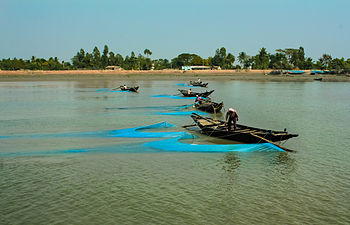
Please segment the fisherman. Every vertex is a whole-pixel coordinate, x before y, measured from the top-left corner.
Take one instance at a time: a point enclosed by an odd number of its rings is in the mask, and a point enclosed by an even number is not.
[[[122,88],[124,90],[128,89],[126,88],[128,87],[124,84]]]
[[[201,104],[203,100],[203,98],[198,95],[196,95],[195,104]]]
[[[200,83],[201,83],[201,81],[199,77],[197,82]]]
[[[226,114],[226,122],[225,122],[227,126],[229,132],[230,131],[231,131],[232,122],[233,123],[234,129],[235,131],[237,128],[237,123],[238,119],[239,115],[238,117],[238,112],[234,109],[233,108],[229,108],[228,112]]]
[[[189,95],[191,94],[191,90],[190,88],[187,92],[188,96]]]

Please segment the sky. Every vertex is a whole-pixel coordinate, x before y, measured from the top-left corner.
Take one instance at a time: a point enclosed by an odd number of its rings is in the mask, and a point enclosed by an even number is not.
[[[137,54],[142,53],[146,48],[151,50],[153,59],[164,58],[171,59],[182,53],[192,53],[197,54],[204,58],[214,55],[217,48],[225,47],[227,51],[237,56],[243,51],[250,55],[256,55],[261,48],[265,47],[269,53],[275,53],[276,49],[304,47],[306,55],[316,60],[326,53],[334,57],[350,59],[350,0],[169,0],[0,0],[0,59],[13,57],[29,59],[33,56],[46,58],[57,57],[61,60],[68,61],[82,48],[87,52],[91,52],[96,45],[102,53],[104,45],[108,45],[109,50],[124,56],[129,55],[133,51]]]

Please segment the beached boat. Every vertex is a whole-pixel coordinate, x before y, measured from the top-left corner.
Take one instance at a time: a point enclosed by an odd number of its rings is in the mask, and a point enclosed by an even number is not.
[[[137,92],[139,88],[139,86],[131,87],[129,87],[125,88],[124,86],[120,86],[120,88],[122,91],[126,91]]]
[[[290,74],[297,74],[295,75],[299,74],[303,74],[306,72],[302,70],[288,70],[287,73]]]
[[[326,74],[326,71],[320,70],[311,70],[310,73],[311,75],[320,74]]]
[[[194,104],[195,107],[200,110],[205,112],[212,113],[219,113],[223,107],[224,106],[223,102],[218,103],[210,101],[204,100],[199,103]]]
[[[291,134],[285,131],[279,131],[269,130],[251,127],[237,124],[237,129],[235,130],[228,131],[224,121],[222,121],[206,117],[203,117],[193,112],[191,116],[197,126],[201,129],[202,133],[211,136],[240,142],[247,143],[268,143],[279,142],[290,138],[297,137],[299,134]]]
[[[201,97],[208,97],[210,94],[214,92],[214,90],[203,92],[202,93],[196,92],[192,92],[192,90],[189,94],[188,91],[189,90],[182,90],[178,89],[181,93],[183,96],[188,97],[196,97],[197,95]]]
[[[190,81],[190,85],[194,86],[207,87],[208,83],[204,83],[200,81],[201,82],[195,81]]]

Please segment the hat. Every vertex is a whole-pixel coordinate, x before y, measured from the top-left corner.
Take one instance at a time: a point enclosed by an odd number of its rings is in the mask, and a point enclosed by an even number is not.
[[[234,112],[235,110],[233,108],[229,108],[229,111]]]
[[[197,94],[196,97],[199,97]]]

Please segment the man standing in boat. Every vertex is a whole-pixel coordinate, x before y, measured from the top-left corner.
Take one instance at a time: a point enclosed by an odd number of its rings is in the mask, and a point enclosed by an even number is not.
[[[236,130],[237,126],[238,116],[239,118],[238,113],[235,109],[231,108],[229,108],[228,112],[226,114],[226,122],[225,122],[227,126],[229,132],[230,131],[231,131],[232,124],[233,122],[234,130]]]
[[[188,96],[189,95],[191,94],[191,90],[190,88],[187,92]]]
[[[203,100],[203,98],[198,95],[196,95],[195,104],[201,104]]]

